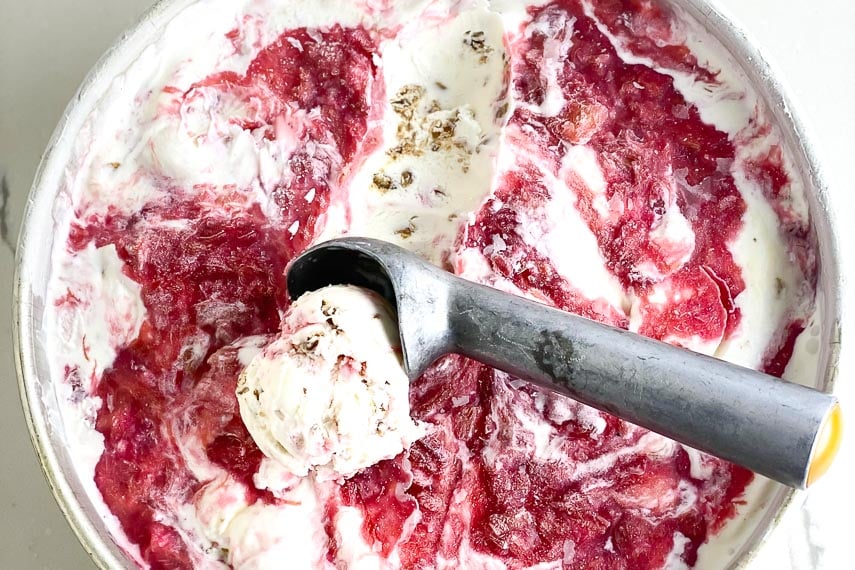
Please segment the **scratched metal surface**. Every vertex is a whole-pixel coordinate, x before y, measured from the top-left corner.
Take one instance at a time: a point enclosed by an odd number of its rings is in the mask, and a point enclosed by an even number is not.
[[[4,299],[0,322],[0,467],[0,569],[88,569],[93,567],[58,511],[40,471],[26,431],[18,397],[12,358],[10,308],[14,246],[26,197],[39,159],[59,116],[87,71],[114,38],[151,4],[151,0],[79,0],[75,2],[51,0],[0,0],[0,293]],[[817,0],[809,4],[796,0],[719,0],[749,31],[780,70],[806,120],[816,134],[842,224],[840,230],[845,274],[852,275],[855,264],[855,227],[845,214],[855,211],[851,178],[851,156],[855,148],[855,110],[850,101],[855,89],[855,70],[834,62],[849,61],[855,54],[855,37],[849,29],[855,18],[855,4],[849,0]],[[847,513],[855,512],[855,494],[847,489],[855,469],[855,438],[848,437],[839,463],[808,497],[807,509],[791,514],[750,568],[837,569],[851,568]],[[848,388],[855,366],[855,351],[842,356],[840,381],[844,405],[855,400],[855,391]],[[855,333],[851,317],[844,323],[844,338],[851,339]],[[855,297],[851,279],[846,288]]]

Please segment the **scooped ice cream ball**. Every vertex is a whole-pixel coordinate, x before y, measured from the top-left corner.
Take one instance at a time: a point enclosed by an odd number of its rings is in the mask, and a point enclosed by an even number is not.
[[[400,344],[392,311],[381,297],[373,292],[350,286],[331,286],[302,295],[286,312],[280,335],[252,360],[240,377],[236,391],[243,421],[262,452],[296,475],[303,476],[314,470],[320,479],[345,479],[382,460],[395,457],[424,434],[424,428],[410,417],[409,382],[402,365]]]

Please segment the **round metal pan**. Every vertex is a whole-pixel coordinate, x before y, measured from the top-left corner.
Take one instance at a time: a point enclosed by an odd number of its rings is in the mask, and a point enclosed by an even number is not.
[[[14,298],[14,347],[21,396],[34,447],[55,498],[80,541],[98,566],[105,569],[136,567],[114,541],[74,469],[58,413],[59,407],[45,349],[42,322],[55,233],[52,213],[64,168],[70,159],[72,144],[86,117],[98,103],[113,79],[127,68],[139,53],[159,36],[166,23],[195,0],[163,0],[154,6],[133,29],[124,34],[94,67],[67,108],[43,156],[27,204],[17,250]],[[803,178],[817,247],[819,266],[817,296],[822,310],[819,363],[812,386],[831,392],[840,350],[841,287],[835,227],[822,169],[813,145],[780,80],[745,32],[717,7],[703,0],[673,0],[669,3],[696,19],[725,47],[740,65],[776,124],[793,161],[793,173]],[[745,566],[786,511],[800,505],[800,493],[769,483],[763,492],[763,500],[738,531],[742,534],[727,566],[735,568]]]

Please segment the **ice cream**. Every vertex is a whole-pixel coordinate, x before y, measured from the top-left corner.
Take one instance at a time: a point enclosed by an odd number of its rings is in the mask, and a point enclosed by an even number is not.
[[[409,416],[409,381],[403,369],[396,326],[385,302],[374,293],[349,286],[331,286],[302,295],[289,309],[283,320],[283,329],[279,336],[251,361],[238,380],[237,393],[242,419],[262,452],[279,463],[294,475],[303,476],[314,470],[319,479],[344,479],[383,460],[395,457],[425,433]]]
[[[319,239],[349,234],[382,238],[402,245],[462,277],[778,375],[805,367],[793,354],[815,327],[816,258],[804,199],[785,146],[735,62],[688,15],[649,3],[558,0],[543,2],[422,0],[339,2],[327,0],[187,0],[186,7],[113,83],[78,134],[55,210],[58,234],[44,321],[52,372],[79,475],[125,550],[142,567],[518,568],[723,566],[746,535],[727,522],[762,509],[764,499],[752,474],[571,401],[541,393],[518,379],[456,356],[443,358],[407,388],[403,375],[389,392],[372,386],[398,364],[391,352],[368,359],[359,344],[390,336],[381,321],[359,326],[326,321],[321,297],[290,305],[283,276],[291,259]],[[366,363],[366,385],[346,388],[363,367],[333,375],[338,359],[307,354],[286,364],[278,354],[308,346],[301,335],[322,330],[329,341],[312,349]],[[350,408],[322,404],[350,399],[377,411],[388,397],[392,430],[374,439],[380,421],[348,427]],[[320,389],[310,409],[297,409],[287,390]],[[370,306],[346,293],[335,306],[341,315]],[[312,431],[334,417],[339,428]]]

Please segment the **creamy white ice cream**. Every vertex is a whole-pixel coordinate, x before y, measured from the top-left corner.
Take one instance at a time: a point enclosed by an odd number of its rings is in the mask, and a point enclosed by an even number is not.
[[[261,450],[295,475],[304,476],[314,470],[320,480],[346,478],[382,460],[396,456],[424,434],[424,429],[409,416],[409,381],[402,367],[400,344],[394,319],[387,304],[376,293],[350,286],[331,286],[302,295],[290,308],[284,319],[281,334],[250,362],[240,378],[237,393],[242,419]]]
[[[483,255],[503,252],[507,244],[499,234],[486,250],[463,249],[448,255],[461,229],[490,194],[496,171],[536,157],[514,144],[502,120],[515,108],[503,90],[509,46],[541,24],[526,24],[525,2],[448,1],[336,2],[328,0],[208,0],[191,3],[113,84],[76,138],[74,152],[56,209],[59,236],[66,236],[71,220],[136,212],[164,195],[152,176],[168,176],[206,211],[237,211],[256,204],[273,221],[278,214],[271,192],[291,175],[287,159],[296,139],[284,135],[273,141],[232,121],[259,111],[241,101],[224,99],[205,86],[180,103],[182,94],[214,71],[243,73],[259,51],[287,28],[383,25],[397,32],[380,42],[376,56],[385,86],[382,119],[368,126],[378,132],[379,146],[360,161],[317,225],[318,239],[345,234],[368,235],[396,242],[475,281],[522,293],[490,269]],[[181,517],[163,518],[194,546],[193,561],[199,567],[222,568],[215,546],[228,551],[227,563],[243,568],[314,568],[323,564],[322,494],[330,485],[382,459],[396,456],[425,432],[409,415],[408,382],[401,368],[391,316],[376,298],[346,287],[304,295],[284,318],[282,334],[254,357],[254,343],[239,347],[248,364],[237,392],[243,420],[267,458],[254,476],[254,487],[271,491],[282,504],[263,504],[247,497],[246,487],[209,462],[197,440],[178,441],[189,469],[202,486],[194,504],[174,504]],[[59,238],[45,320],[53,377],[61,380],[64,366],[75,366],[95,385],[121,349],[136,339],[145,314],[138,285],[128,278],[114,246],[71,252]],[[789,255],[774,212],[742,174],[744,156],[738,156],[731,170],[746,205],[743,229],[732,248],[747,285],[735,302],[744,312],[740,327],[723,343],[683,344],[748,366],[758,366],[766,347],[798,300],[802,276]],[[629,315],[632,329],[638,298],[627,294],[609,271],[572,195],[565,194],[546,202],[536,220],[520,219],[525,239],[554,263],[555,269],[589,299],[601,297],[608,306]],[[736,140],[747,135],[753,118],[764,115],[739,68],[706,33],[689,20],[674,25],[706,67],[721,73],[715,86],[633,55],[618,38],[606,33],[622,60],[650,67],[673,77],[678,90],[706,120]],[[93,423],[102,400],[59,381],[58,398],[67,403],[60,419],[90,495],[107,519],[110,515],[93,482],[94,467],[105,446]],[[567,149],[560,171],[543,179],[556,188],[572,175],[596,196],[593,207],[604,219],[613,213],[602,170],[587,140],[580,139]],[[361,513],[347,506],[334,522],[341,542],[335,563],[341,567],[383,567],[374,543],[361,532]],[[695,237],[676,205],[650,234],[678,267],[695,248]],[[558,111],[565,98],[556,83],[559,64],[572,46],[573,21],[565,21],[564,41],[548,41],[543,72],[548,91],[539,112],[546,116]],[[503,562],[473,549],[468,528],[455,558],[437,560],[440,568],[469,567],[506,568]],[[742,530],[723,533],[702,551],[700,566],[718,567],[747,536]],[[530,421],[519,432],[533,441],[532,456],[549,456],[557,439],[554,428]],[[597,437],[605,421],[598,411],[574,407],[567,414]],[[756,482],[743,513],[757,518],[768,500],[764,481]],[[431,151],[426,138],[434,122],[449,128],[448,144]],[[417,152],[392,154],[404,124]],[[69,289],[86,292],[72,309],[56,307]],[[463,492],[450,508],[468,520],[471,504]],[[288,118],[286,127],[299,131],[310,115],[303,110]],[[471,53],[471,31],[483,31],[483,53]],[[394,109],[408,93],[413,103],[409,120]],[[693,477],[708,479],[702,460],[691,454]],[[182,220],[145,219],[152,228],[180,225]],[[775,130],[757,140],[760,150],[778,142]],[[502,441],[487,448],[501,460]],[[311,191],[299,198],[310,204],[317,196]],[[796,203],[803,191],[794,184],[792,194]],[[472,459],[461,451],[462,470]],[[675,559],[683,544],[675,534]],[[578,464],[579,473],[597,465]],[[437,532],[456,534],[451,525]],[[395,550],[385,560],[394,567]]]

